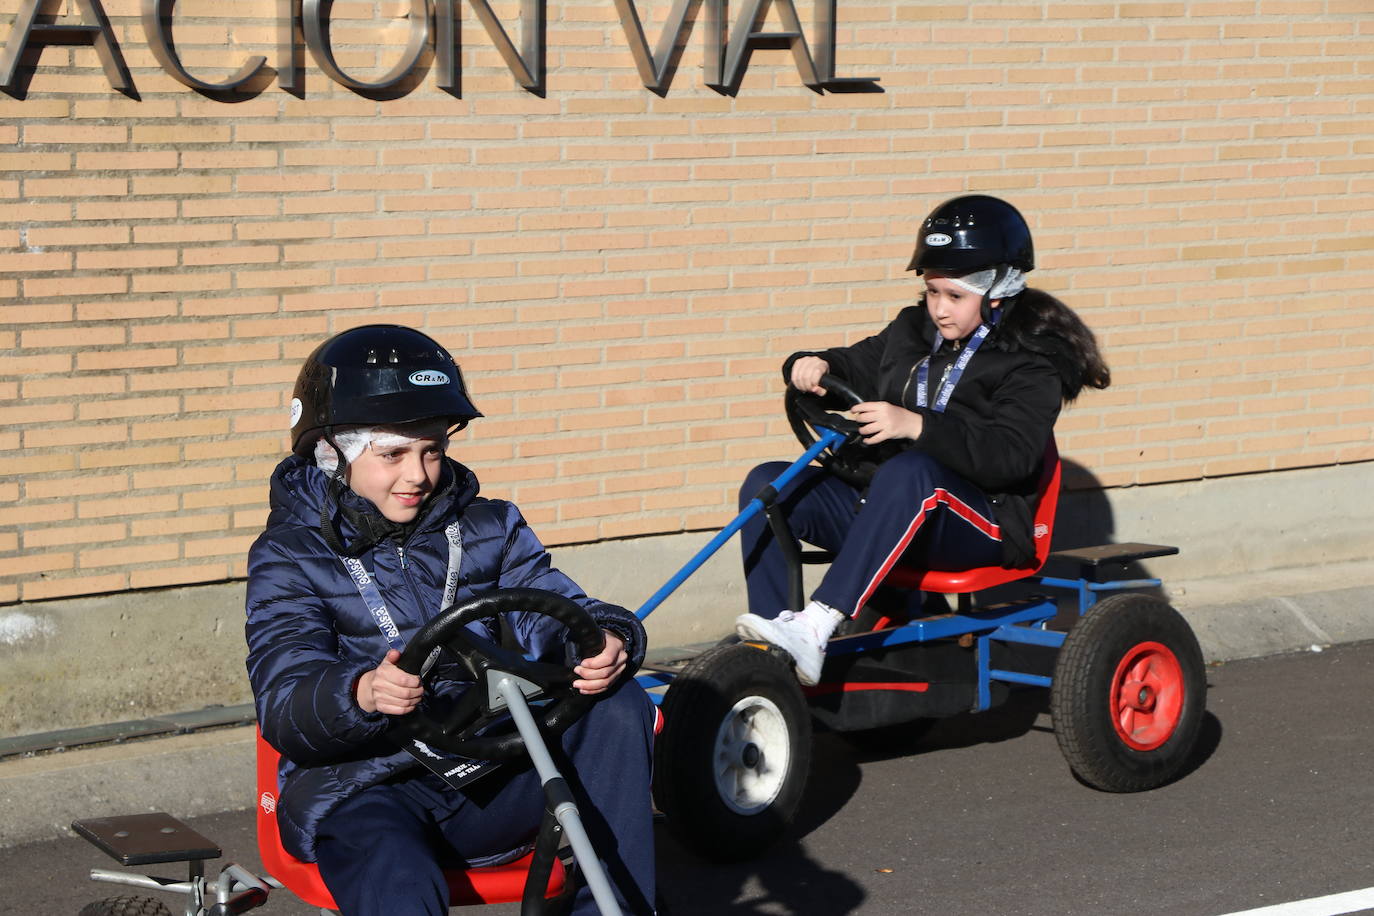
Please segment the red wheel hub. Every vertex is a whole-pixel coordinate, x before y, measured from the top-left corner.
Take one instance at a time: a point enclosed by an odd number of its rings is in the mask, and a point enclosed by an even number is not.
[[[1168,647],[1156,642],[1143,642],[1133,647],[1124,654],[1111,681],[1110,708],[1116,733],[1127,746],[1140,751],[1152,750],[1164,744],[1174,733],[1182,714],[1185,690],[1185,680],[1182,668],[1176,656]]]

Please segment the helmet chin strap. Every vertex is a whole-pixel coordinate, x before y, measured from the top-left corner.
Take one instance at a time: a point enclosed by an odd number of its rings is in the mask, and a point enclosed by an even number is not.
[[[322,435],[323,440],[334,449],[339,458],[327,482],[325,496],[321,502],[320,519],[320,532],[326,543],[336,554],[342,555],[345,551],[341,537],[333,521],[334,509],[338,504],[338,497],[344,488],[344,473],[347,461],[343,449],[339,447],[333,436],[333,425],[324,427]]]

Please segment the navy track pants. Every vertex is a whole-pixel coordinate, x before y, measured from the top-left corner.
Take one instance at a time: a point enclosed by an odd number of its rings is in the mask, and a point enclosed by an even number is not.
[[[449,912],[448,889],[441,869],[505,853],[531,841],[542,819],[545,803],[538,776],[528,761],[512,761],[457,792],[424,769],[404,778],[370,787],[344,801],[322,821],[317,834],[317,859],[322,877],[344,916],[380,916],[394,914],[437,916]],[[637,682],[626,680],[599,701],[564,736],[561,747],[549,746],[556,765],[575,793],[581,818],[627,914],[652,913],[655,885],[650,778],[654,714],[651,701]],[[582,886],[574,899],[573,914],[597,914],[589,889]]]
[[[837,555],[811,597],[852,617],[862,608],[897,561],[924,569],[959,570],[1001,564],[1001,538],[986,493],[922,452],[907,449],[880,465],[863,500],[861,492],[819,467],[807,467],[780,493],[779,502],[797,538]],[[750,612],[771,619],[785,608],[788,598],[787,563],[762,512],[747,521],[740,534]],[[740,491],[741,509],[788,466],[782,462],[770,462],[752,469]]]

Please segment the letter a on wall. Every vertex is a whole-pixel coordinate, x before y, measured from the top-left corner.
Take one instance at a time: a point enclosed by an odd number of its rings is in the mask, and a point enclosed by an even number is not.
[[[123,59],[108,18],[98,0],[73,0],[81,13],[81,23],[58,23],[56,14],[48,11],[61,6],[61,0],[23,0],[4,50],[0,55],[0,89],[12,93],[16,90],[20,61],[25,50],[32,46],[55,44],[90,44],[94,46],[108,80],[115,90],[128,94],[133,91],[131,75]],[[37,22],[40,15],[47,21]]]

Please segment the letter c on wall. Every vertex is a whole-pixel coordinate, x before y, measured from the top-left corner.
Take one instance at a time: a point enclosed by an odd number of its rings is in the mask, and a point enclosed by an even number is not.
[[[196,78],[187,71],[176,56],[171,34],[172,15],[176,0],[142,0],[142,22],[150,49],[164,70],[181,83],[195,90],[212,93],[230,92],[239,89],[260,71],[267,61],[263,55],[250,58],[239,71],[223,83],[211,83]]]

